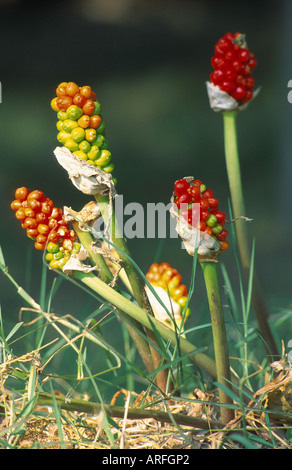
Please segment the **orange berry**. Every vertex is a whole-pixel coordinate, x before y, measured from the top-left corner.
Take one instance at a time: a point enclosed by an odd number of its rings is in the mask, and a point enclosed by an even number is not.
[[[43,251],[45,248],[45,244],[37,242],[36,241],[34,245],[37,250]]]
[[[11,204],[10,206],[12,210],[17,211],[21,206],[22,208],[22,204],[21,201],[17,200],[14,200]]]
[[[28,195],[29,195],[29,191],[28,188],[24,187],[19,187],[15,192],[15,199],[22,201],[26,200]]]
[[[57,107],[61,110],[67,110],[68,107],[71,106],[73,101],[71,96],[59,96],[56,102]]]
[[[57,97],[59,97],[66,96],[67,92],[66,94],[66,86],[65,86],[62,84],[61,84],[57,87],[56,92]]]
[[[95,105],[93,101],[91,99],[87,99],[83,107],[82,108],[84,114],[91,115],[95,109]]]
[[[94,129],[97,129],[100,125],[102,120],[100,116],[99,115],[95,115],[91,117],[90,116],[90,120],[89,127],[90,127]]]
[[[78,125],[84,129],[88,128],[89,126],[90,121],[90,117],[88,115],[84,115],[80,117],[78,121]]]
[[[220,243],[220,247],[221,251],[224,251],[228,249],[229,245],[229,243],[225,240],[221,242]]]
[[[90,86],[84,86],[80,88],[80,92],[82,96],[83,95],[86,99],[90,99],[92,91]]]
[[[91,94],[90,98],[92,101],[96,101],[97,100],[97,96],[95,92],[92,91]]]
[[[77,106],[81,108],[83,107],[86,101],[86,98],[78,92],[78,94],[77,92],[73,98],[73,103]]]
[[[71,96],[72,97],[79,93],[79,88],[77,84],[73,82],[68,82],[68,83],[66,87],[66,91],[67,95]]]

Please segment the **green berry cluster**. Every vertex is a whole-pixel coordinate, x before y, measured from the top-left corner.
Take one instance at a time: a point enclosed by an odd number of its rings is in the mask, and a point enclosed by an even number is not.
[[[78,242],[73,242],[73,247],[70,251],[66,249],[63,245],[59,243],[49,242],[47,245],[46,250],[47,252],[45,257],[48,262],[50,267],[54,269],[60,269],[62,270],[64,266],[70,258],[72,254],[78,254],[81,248],[81,244]]]

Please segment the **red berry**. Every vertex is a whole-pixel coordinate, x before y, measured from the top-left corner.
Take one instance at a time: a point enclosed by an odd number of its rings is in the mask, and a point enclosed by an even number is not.
[[[221,225],[225,222],[226,215],[222,212],[220,211],[214,211],[216,212],[212,212],[216,217],[217,218],[217,222]]]
[[[186,193],[189,188],[189,183],[184,179],[180,179],[175,182],[174,191],[175,195],[178,197],[185,193]]]
[[[239,101],[243,99],[246,93],[246,88],[240,85],[236,87],[232,94],[232,96],[235,100]]]
[[[229,50],[225,55],[225,60],[229,62],[233,61],[234,59],[235,61],[236,55],[234,50]]]
[[[210,197],[208,199],[208,203],[210,207],[210,208],[214,208],[218,206],[218,200],[214,198]]]
[[[228,51],[232,48],[232,43],[227,38],[223,37],[218,40],[217,45],[220,49],[226,53]]]
[[[218,69],[216,70],[210,74],[210,78],[211,82],[215,84],[215,85],[220,83],[223,79],[226,73],[221,70]]]
[[[211,189],[207,189],[203,192],[202,197],[209,199],[207,198],[212,198],[213,196],[213,191]]]
[[[248,76],[247,78],[246,76],[245,85],[247,89],[253,89],[254,87],[254,80],[252,76]]]
[[[249,60],[250,59],[250,55],[248,49],[244,48],[240,48],[237,53],[237,58],[243,63],[247,63]]]
[[[192,198],[193,202],[199,202],[201,194],[200,191],[199,187],[195,185],[193,185],[190,189],[189,191]]]
[[[216,235],[217,239],[220,241],[226,240],[224,239],[227,237],[228,233],[229,232],[225,229],[223,229],[220,233]]]
[[[220,85],[220,89],[224,91],[229,94],[230,94],[235,90],[236,86],[236,85],[233,81],[223,80]]]
[[[178,203],[176,204],[180,205],[185,204],[189,204],[191,202],[192,198],[190,194],[189,193],[185,193],[178,197]]]
[[[208,219],[210,214],[208,210],[203,210],[201,211],[200,212],[200,217],[201,221],[205,221],[204,222]]]
[[[234,81],[236,79],[237,75],[234,69],[230,68],[227,69],[223,72],[224,76],[225,79],[227,80]]]
[[[211,236],[212,236],[213,233],[211,227],[207,226],[206,227],[204,231],[206,233]]]
[[[242,69],[242,63],[238,60],[237,59],[232,62],[231,66],[236,73],[239,73]]]
[[[207,211],[209,208],[209,203],[207,199],[203,198],[201,198],[200,203],[200,207],[202,211]]]

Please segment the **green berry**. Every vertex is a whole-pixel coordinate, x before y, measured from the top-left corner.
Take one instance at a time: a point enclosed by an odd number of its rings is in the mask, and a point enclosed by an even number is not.
[[[57,243],[49,242],[47,246],[47,249],[48,253],[54,254],[58,252],[59,250],[59,245]]]
[[[70,133],[66,132],[63,130],[59,132],[57,136],[58,141],[62,144],[65,145],[66,140],[69,138],[70,138]]]
[[[77,156],[80,160],[87,160],[87,154],[84,152],[80,150],[76,150],[78,151],[74,151],[73,154]]]
[[[80,151],[87,153],[89,152],[91,148],[91,144],[86,140],[81,140],[83,141],[79,143],[79,147]]]
[[[223,229],[222,225],[221,225],[217,223],[212,229],[212,230],[214,234],[218,234],[221,233],[222,229]]]
[[[217,219],[215,215],[211,214],[210,215],[207,220],[206,223],[208,226],[212,228],[213,227],[217,224]]]
[[[83,114],[83,112],[81,108],[75,105],[72,105],[67,108],[67,112],[69,119],[76,120],[78,120]]]
[[[67,120],[63,121],[63,130],[69,133],[71,133],[73,129],[77,128],[78,127],[78,123],[75,121],[71,119],[65,119]]]
[[[83,141],[85,137],[85,133],[84,129],[78,126],[72,130],[71,135],[72,139],[76,142],[79,143]]]
[[[71,137],[67,139],[66,139],[65,143],[65,147],[69,149],[72,152],[78,151],[79,149],[78,143],[76,143]]]
[[[67,118],[68,120],[68,115],[66,111],[59,111],[57,114],[57,118],[62,121],[66,120]]]
[[[108,165],[110,165],[109,164],[111,160],[111,152],[110,152],[107,150],[102,150],[100,153],[98,160],[96,160],[96,165],[100,167],[104,167]]]

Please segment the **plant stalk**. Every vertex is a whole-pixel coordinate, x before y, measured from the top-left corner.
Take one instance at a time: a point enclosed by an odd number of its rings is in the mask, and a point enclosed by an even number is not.
[[[173,346],[176,346],[177,338],[175,331],[168,327],[137,305],[113,289],[91,273],[84,273],[79,271],[75,271],[73,276],[114,305],[119,311],[121,315],[126,314],[140,323],[149,331],[153,331],[155,329],[162,338],[167,341],[170,341]],[[213,360],[203,353],[197,351],[197,348],[184,338],[180,337],[180,345],[181,351],[197,364],[208,372],[212,377],[217,378],[216,366]]]
[[[207,292],[212,326],[213,339],[218,382],[231,390],[232,388],[230,366],[228,352],[228,346],[221,298],[218,280],[217,269],[217,262],[202,261],[200,264],[202,268]],[[221,418],[223,423],[227,423],[234,418],[234,413],[233,409],[225,407],[221,407]],[[219,387],[219,397],[220,403],[227,404],[233,404],[233,402],[229,395],[224,390]]]
[[[127,415],[128,419],[154,419],[159,421],[173,423],[174,420],[179,425],[184,425],[191,426],[195,428],[210,430],[222,429],[223,427],[221,422],[206,420],[202,418],[184,415],[179,413],[171,414],[171,416],[166,412],[149,409],[129,408],[127,411]],[[104,411],[108,416],[115,418],[124,418],[125,412],[125,408],[121,406],[106,405],[75,399],[66,399],[66,397],[56,396],[55,399],[59,408],[70,411],[77,411],[92,414],[99,414]],[[37,400],[37,405],[44,406],[52,406],[52,395],[45,393],[39,393]]]
[[[118,249],[119,258],[124,262],[124,269],[127,275],[134,297],[141,308],[147,311],[150,315],[154,316],[149,300],[146,293],[144,283],[140,275],[132,263],[130,257],[130,253],[125,240],[121,233],[117,223],[114,208],[112,206],[112,215],[109,211],[110,205],[109,198],[105,196],[96,196],[95,198],[99,207],[105,224],[108,228],[110,232],[110,236],[113,243]],[[163,369],[157,373],[157,386],[165,393],[172,390],[172,384],[168,380],[169,370]],[[150,345],[151,354],[153,360],[154,368],[157,369],[162,365],[164,361],[156,348],[154,348]],[[149,340],[159,348],[159,345],[154,333],[152,330],[148,330]]]
[[[91,233],[81,229],[78,222],[74,220],[73,227],[80,241],[86,250],[93,265],[96,265],[99,270],[99,278],[108,285],[113,281],[113,276],[101,253],[95,253],[92,247],[94,241]],[[153,372],[154,367],[152,357],[148,343],[143,336],[144,332],[143,327],[134,319],[128,316],[123,312],[124,318],[128,317],[125,325],[149,373]]]
[[[235,228],[240,256],[243,269],[246,279],[248,280],[250,269],[251,251],[249,247],[247,226],[247,222],[240,218],[246,216],[245,206],[242,185],[239,157],[237,139],[236,120],[237,112],[233,111],[227,112],[223,112],[224,134],[225,156],[234,218],[236,219]],[[272,362],[279,353],[268,322],[268,312],[259,283],[256,273],[254,271],[252,295],[252,300],[257,320],[261,334],[265,342],[265,347],[269,361]]]

